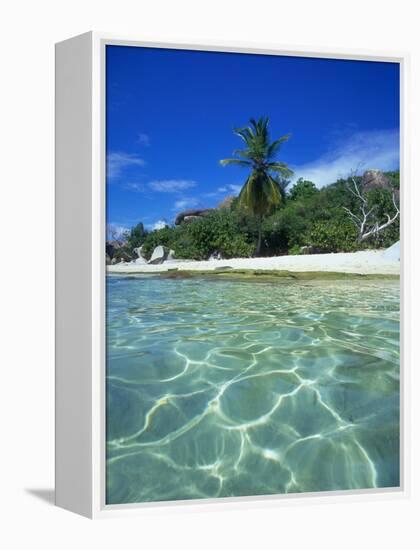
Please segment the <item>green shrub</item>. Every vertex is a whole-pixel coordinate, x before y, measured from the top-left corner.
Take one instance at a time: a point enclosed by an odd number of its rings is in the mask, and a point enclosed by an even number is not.
[[[347,181],[342,179],[318,190],[313,183],[305,180],[299,180],[274,213],[263,221],[261,255],[272,256],[284,253],[295,254],[303,253],[301,247],[310,246],[323,252],[353,251],[368,248],[388,247],[399,239],[399,220],[378,235],[362,243],[358,242],[358,230],[345,211],[345,207],[356,213],[360,207],[358,200],[349,190]],[[144,256],[149,259],[156,246],[163,245],[173,249],[178,258],[205,260],[214,252],[220,252],[224,258],[252,256],[255,252],[258,230],[257,220],[239,208],[235,197],[227,207],[216,209],[205,217],[200,218],[189,223],[147,232],[140,223],[129,232],[125,249],[121,254],[131,255],[133,248],[143,245]],[[367,192],[368,208],[374,207],[376,219],[381,223],[387,222],[387,214],[393,215],[392,193],[390,189],[377,188]],[[387,174],[395,193],[399,188],[399,172],[391,172]]]
[[[315,222],[321,214],[317,204],[317,195],[313,200],[307,199],[289,201],[281,208],[263,222],[263,241],[266,249],[266,253],[273,255],[286,252],[291,248],[295,246],[303,246],[309,244],[306,240],[306,235]]]
[[[316,186],[313,182],[308,180],[304,180],[303,178],[299,178],[290,191],[289,196],[290,200],[296,200],[303,199],[311,197],[319,192]]]
[[[224,258],[241,257],[248,257],[252,255],[255,249],[253,238],[249,233],[247,224],[241,223],[241,217],[239,213],[225,209],[216,210],[205,217],[200,218],[189,223],[173,227],[167,227],[147,233],[143,243],[143,252],[146,258],[150,258],[155,247],[161,245],[173,249],[177,258],[183,259],[206,260],[213,252],[220,252]]]
[[[301,255],[302,253],[302,248],[298,245],[294,245],[288,250],[289,255]]]
[[[179,226],[177,237],[174,242],[174,250],[177,257],[187,258],[199,260],[207,259],[213,252],[220,252],[224,258],[239,257],[246,257],[252,255],[255,247],[241,227],[238,214],[226,209],[216,210],[205,217],[201,218],[183,226]]]
[[[154,249],[160,245],[166,246],[170,246],[173,239],[173,234],[174,228],[166,227],[161,229],[152,231],[153,232],[148,233],[144,240],[142,252],[146,259],[150,259]]]
[[[375,208],[375,214],[380,225],[387,222],[387,214],[393,217],[395,210],[392,199],[392,191],[388,189],[373,189],[367,193],[368,208]],[[400,239],[400,219],[398,218],[392,225],[367,241],[367,246],[375,248],[387,248]]]
[[[329,220],[316,222],[306,236],[307,244],[323,252],[349,252],[357,250],[357,236],[357,230],[355,226],[352,222],[345,220],[339,220],[331,219]]]
[[[242,234],[238,234],[231,238],[227,238],[218,242],[218,249],[221,253],[224,258],[246,257],[250,257],[254,255],[255,249],[255,244],[252,244],[246,241],[246,237]]]
[[[144,242],[147,236],[147,232],[144,227],[143,223],[140,222],[135,226],[126,234],[126,238],[127,248],[134,250],[134,248],[140,247]]]
[[[132,260],[133,258],[133,254],[130,248],[126,247],[117,248],[113,253],[112,258],[118,261],[123,261],[128,262]]]

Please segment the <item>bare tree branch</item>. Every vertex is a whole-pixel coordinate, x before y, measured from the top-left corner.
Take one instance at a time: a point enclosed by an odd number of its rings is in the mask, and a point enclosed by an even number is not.
[[[394,223],[398,219],[400,212],[396,200],[395,191],[392,192],[392,200],[395,211],[392,217],[389,213],[386,213],[387,221],[381,225],[379,223],[375,216],[376,205],[368,209],[368,201],[363,189],[362,184],[358,184],[356,178],[356,174],[353,170],[349,178],[351,185],[347,182],[347,187],[349,191],[359,202],[359,208],[361,216],[358,216],[347,207],[343,207],[343,208],[358,229],[358,240],[363,241],[373,236],[377,236],[382,231]]]
[[[357,216],[350,211],[347,207],[343,207],[343,209],[347,212],[351,219],[356,225],[358,228],[362,222],[362,220]]]

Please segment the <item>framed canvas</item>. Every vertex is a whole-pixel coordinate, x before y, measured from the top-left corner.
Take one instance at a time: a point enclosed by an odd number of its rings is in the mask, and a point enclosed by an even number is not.
[[[407,413],[406,302],[403,298],[408,284],[405,226],[409,188],[407,169],[407,59],[406,55],[318,50],[239,44],[162,44],[95,33],[87,33],[56,44],[56,505],[89,517],[105,517],[155,506],[264,506],[299,500],[400,498],[408,493]]]

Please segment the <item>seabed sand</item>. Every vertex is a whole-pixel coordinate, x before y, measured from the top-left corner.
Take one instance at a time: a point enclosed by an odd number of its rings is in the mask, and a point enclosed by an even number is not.
[[[298,272],[318,272],[341,273],[364,275],[391,275],[398,276],[400,272],[400,262],[396,260],[390,260],[383,256],[383,250],[371,250],[352,253],[339,253],[304,255],[295,255],[259,258],[237,258],[225,260],[191,261],[175,260],[156,265],[128,263],[123,263],[107,266],[108,273],[162,273],[175,270],[185,272],[194,271],[209,272],[232,268],[238,270],[277,271]]]

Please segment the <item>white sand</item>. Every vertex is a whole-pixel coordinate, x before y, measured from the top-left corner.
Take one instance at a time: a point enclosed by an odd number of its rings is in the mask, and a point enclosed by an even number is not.
[[[212,270],[226,266],[236,269],[281,270],[300,272],[309,271],[318,271],[363,274],[375,274],[380,275],[385,274],[400,275],[400,262],[396,260],[391,260],[384,256],[384,251],[376,250],[374,251],[361,251],[353,253],[345,253],[283,256],[260,258],[241,258],[226,260],[192,261],[172,261],[157,265],[123,263],[106,267],[109,273],[151,273],[164,272],[170,269],[187,270]]]

